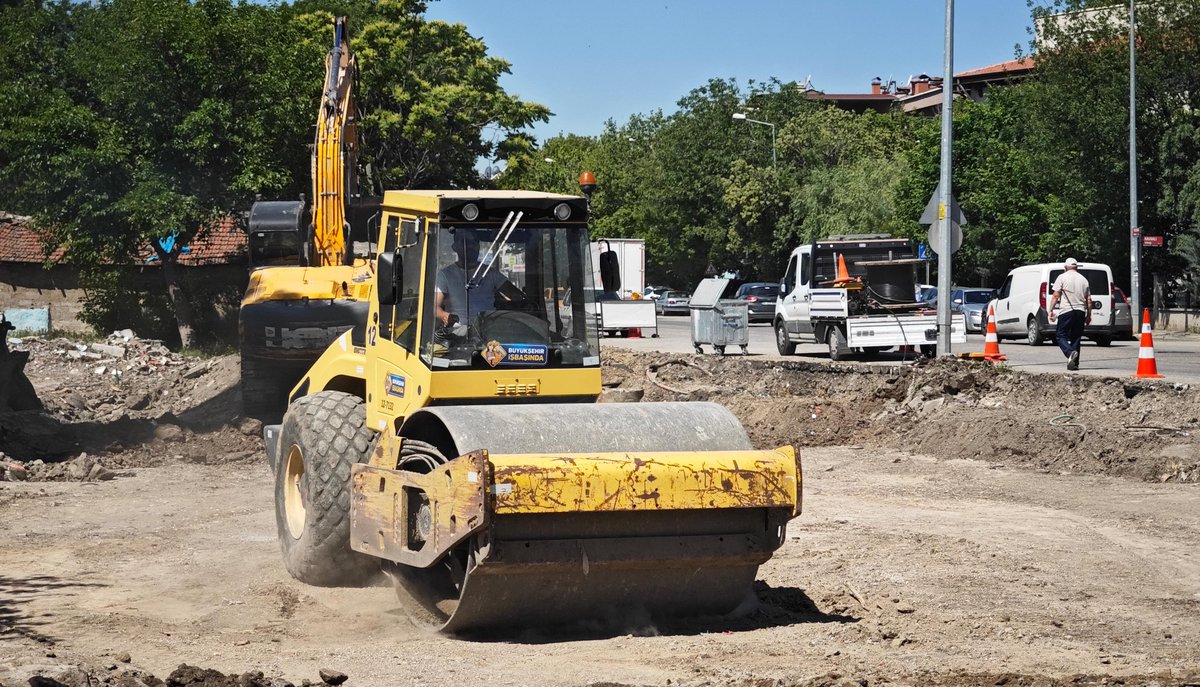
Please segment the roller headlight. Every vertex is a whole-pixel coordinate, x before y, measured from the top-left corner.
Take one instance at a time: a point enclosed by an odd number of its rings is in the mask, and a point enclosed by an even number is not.
[[[468,221],[475,221],[480,215],[480,209],[475,203],[468,203],[462,207],[461,213],[464,219]]]
[[[554,207],[553,212],[555,218],[560,221],[565,221],[570,218],[572,210],[570,206],[566,203],[560,203]]]

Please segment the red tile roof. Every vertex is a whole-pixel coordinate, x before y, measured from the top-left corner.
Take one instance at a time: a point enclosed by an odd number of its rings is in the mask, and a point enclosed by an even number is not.
[[[248,248],[247,236],[232,218],[225,218],[217,223],[183,249],[178,259],[179,264],[185,266],[198,266],[232,264],[245,261]],[[146,258],[154,256],[154,261],[158,261],[153,251],[147,250]]]
[[[233,219],[228,218],[219,222],[183,250],[178,259],[179,264],[186,266],[196,266],[234,264],[245,260],[248,244],[246,235]],[[0,262],[27,263],[46,263],[48,251],[42,236],[32,228],[29,218],[0,213]],[[152,264],[157,261],[157,257],[148,245],[142,255],[142,260]],[[63,248],[58,248],[49,254],[50,262],[58,262],[63,256]]]
[[[0,262],[43,263],[49,258],[53,263],[62,258],[63,250],[60,248],[51,252],[40,235],[31,228],[29,218],[0,212]]]
[[[1033,57],[1026,57],[1019,59],[1011,60],[975,69],[957,73],[954,78],[959,79],[986,76],[998,76],[1010,73],[1022,73],[1032,70],[1035,66]]]

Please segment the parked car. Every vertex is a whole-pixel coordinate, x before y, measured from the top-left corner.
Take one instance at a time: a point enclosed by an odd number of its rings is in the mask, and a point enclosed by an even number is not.
[[[967,332],[983,332],[985,317],[985,310],[989,301],[993,298],[995,293],[993,289],[955,287],[951,294],[951,303],[950,307],[952,312],[961,312],[964,316],[965,324]]]
[[[659,295],[656,301],[656,312],[661,315],[674,314],[688,314],[689,310],[690,297],[687,293],[680,291],[666,291]]]
[[[772,321],[775,313],[775,305],[779,295],[779,285],[775,283],[752,282],[741,285],[733,298],[748,301],[748,318],[750,322]]]
[[[1051,285],[1065,270],[1062,262],[1021,266],[1011,270],[990,305],[995,309],[995,322],[998,338],[1024,338],[1029,345],[1035,346],[1053,338],[1056,327],[1049,322],[1046,308],[1052,298]],[[1111,269],[1107,264],[1079,262],[1078,272],[1088,279],[1091,296],[1091,324],[1085,327],[1084,336],[1100,346],[1109,346],[1118,330],[1113,320],[1115,301]]]

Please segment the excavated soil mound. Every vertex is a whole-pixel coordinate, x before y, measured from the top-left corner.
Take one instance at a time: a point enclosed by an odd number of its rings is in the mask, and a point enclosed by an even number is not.
[[[725,405],[739,418],[757,447],[856,445],[913,451],[944,459],[971,458],[1051,472],[1113,475],[1153,481],[1200,482],[1200,389],[1168,382],[1015,372],[1003,365],[945,359],[894,367],[641,353],[611,348],[604,355],[604,384],[617,400],[711,400]],[[27,371],[46,409],[0,414],[0,455],[0,479],[6,460],[16,478],[86,481],[120,476],[120,470],[175,461],[222,463],[261,460],[260,423],[241,417],[237,357],[229,355],[200,360],[174,355],[158,343],[114,334],[107,344],[84,345],[66,340],[24,339],[18,347],[33,352]]]
[[[1082,376],[1018,373],[1002,365],[949,359],[933,360],[916,365],[889,367],[652,354],[608,349],[605,359],[604,382],[607,387],[642,393],[645,400],[707,400],[723,404],[739,418],[759,448],[787,444],[796,446],[857,445],[906,450],[945,459],[970,458],[1046,471],[1110,475],[1157,481],[1200,482],[1200,388],[1162,382]]]
[[[4,479],[4,465],[21,465],[29,479],[88,481],[118,469],[155,465],[174,460],[215,463],[257,460],[261,449],[258,421],[241,418],[238,357],[229,355],[201,359],[174,354],[159,342],[139,339],[129,331],[113,334],[106,342],[85,344],[64,339],[23,338],[12,342],[15,349],[32,353],[25,371],[44,407],[41,411],[0,412],[0,479]],[[73,466],[50,466],[68,460],[80,464]],[[97,461],[104,472],[92,474]]]

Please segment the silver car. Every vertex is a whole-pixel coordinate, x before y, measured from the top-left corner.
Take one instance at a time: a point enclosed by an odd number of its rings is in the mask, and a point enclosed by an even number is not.
[[[963,313],[967,332],[982,333],[986,318],[986,308],[993,295],[993,290],[985,288],[973,288],[955,287],[951,294],[951,312]]]
[[[690,297],[687,293],[679,291],[667,291],[660,294],[656,300],[656,310],[659,315],[676,314],[689,314],[689,309]]]

